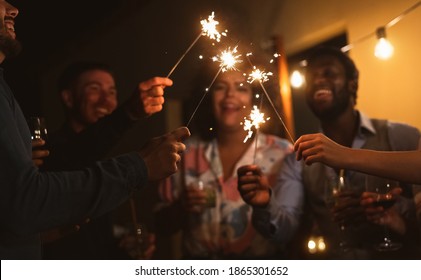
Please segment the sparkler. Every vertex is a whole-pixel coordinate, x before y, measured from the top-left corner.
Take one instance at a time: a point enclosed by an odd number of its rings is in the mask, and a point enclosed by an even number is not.
[[[223,73],[224,72],[230,70],[239,70],[235,67],[236,63],[239,63],[243,61],[239,59],[241,56],[241,54],[236,55],[237,51],[237,45],[236,48],[235,46],[231,52],[230,46],[227,50],[222,51],[220,55],[215,56],[211,59],[215,62],[220,62],[220,66]]]
[[[253,164],[255,164],[256,160],[256,155],[258,140],[259,131],[260,123],[264,123],[265,121],[263,117],[263,113],[260,113],[260,110],[256,111],[256,106],[254,106],[254,111],[251,112],[250,117],[252,121],[251,122],[251,126],[245,122],[244,129],[248,130],[248,134],[246,138],[244,139],[244,143],[252,136],[253,132],[251,128],[253,125],[256,129],[255,144],[254,151]],[[254,66],[253,65],[253,69],[252,73],[250,73],[247,81],[251,84],[252,83],[256,80],[258,80],[262,82],[265,82],[269,80],[268,76],[270,76],[273,74],[270,72],[264,72]],[[260,101],[260,109],[262,108],[263,100],[263,95]],[[271,118],[267,118],[268,121]]]
[[[264,72],[259,69],[257,69],[254,65],[253,68],[254,70],[250,73],[247,81],[251,84],[252,83],[256,80],[258,80],[262,82],[265,82],[269,80],[268,76],[272,76],[274,74],[271,72]]]
[[[290,132],[287,127],[282,118],[276,109],[275,104],[274,106],[272,99],[271,101],[270,97],[265,88],[263,85],[262,81],[259,81],[259,83],[262,89],[270,103],[278,118],[281,122],[285,130],[288,135],[288,136],[294,145],[295,142]]]
[[[218,42],[220,42],[221,36],[226,36],[227,31],[223,32],[222,33],[218,32],[216,27],[219,23],[218,21],[214,20],[214,12],[212,12],[212,14],[208,17],[207,21],[206,19],[200,21],[200,22],[202,26],[202,30],[179,59],[170,71],[167,76],[167,79],[171,75],[186,55],[192,48],[202,36],[206,36]]]
[[[258,69],[254,66],[252,64],[249,58],[248,57],[253,54],[249,53],[246,57],[250,64],[252,65],[254,70],[253,70],[251,74],[249,74],[248,82],[251,83],[255,81],[256,80],[258,81],[263,91],[274,111],[278,118],[281,122],[285,130],[293,144],[295,143],[295,142],[291,134],[282,118],[278,112],[274,104],[266,90],[266,89],[263,84],[265,82],[269,80],[268,76],[274,75],[270,72],[264,72]],[[277,57],[280,55],[275,53],[273,57]]]
[[[211,59],[215,62],[220,62],[219,66],[220,66],[218,71],[212,80],[210,84],[205,90],[205,92],[199,102],[192,114],[186,126],[188,127],[193,118],[202,102],[204,99],[207,93],[221,72],[224,72],[230,70],[236,70],[238,69],[234,66],[238,63],[240,63],[243,61],[239,59],[241,56],[241,54],[236,54],[237,52],[237,46],[232,49],[231,51],[230,47],[226,50],[222,51],[220,55],[215,56]]]
[[[243,127],[245,131],[249,131],[247,135],[243,141],[245,144],[247,140],[251,138],[253,134],[253,130],[252,129],[254,126],[257,131],[260,127],[260,125],[270,119],[269,117],[265,119],[264,117],[264,113],[260,112],[260,111],[255,104],[249,116],[249,118],[245,117],[244,120],[244,127]]]
[[[260,124],[265,122],[264,115],[255,105],[250,114],[250,120],[245,119],[244,126],[244,130],[248,130],[248,134],[244,140],[244,144],[253,134],[253,131],[251,130],[254,125],[255,129],[256,127],[255,152],[257,148],[257,140]],[[268,76],[272,76],[274,74],[271,72],[266,72],[262,71],[254,66],[253,67],[253,71],[248,75],[247,82],[251,84],[252,83],[257,80],[262,83],[269,80]],[[249,53],[246,55],[249,62],[250,62],[248,56],[252,56],[252,53]],[[262,107],[262,103],[263,99],[261,99],[260,108]],[[267,118],[268,121],[271,118]]]

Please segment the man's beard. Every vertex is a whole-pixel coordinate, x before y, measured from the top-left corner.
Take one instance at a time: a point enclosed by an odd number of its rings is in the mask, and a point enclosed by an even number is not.
[[[333,99],[334,98],[332,106],[328,108],[320,109],[315,106],[311,103],[309,103],[309,106],[314,114],[322,121],[333,121],[337,119],[348,107],[351,101],[350,100],[350,96],[351,94],[345,89],[343,89],[338,95],[334,95]]]
[[[22,47],[21,46],[20,42],[15,39],[12,38],[6,31],[2,30],[0,32],[0,51],[4,54],[6,58],[10,58],[16,56],[20,52]]]

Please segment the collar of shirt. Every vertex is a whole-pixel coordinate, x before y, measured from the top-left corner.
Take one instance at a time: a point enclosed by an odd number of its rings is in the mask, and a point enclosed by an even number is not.
[[[372,123],[371,119],[367,117],[364,113],[357,111],[357,113],[359,116],[359,126],[357,132],[353,141],[352,148],[360,148],[364,145],[365,141],[366,143],[367,135],[372,134],[376,134],[376,131]]]
[[[242,155],[241,159],[236,163],[234,170],[237,170],[241,166],[249,164],[253,164],[255,153],[256,155],[256,161],[262,156],[261,152],[264,147],[266,142],[267,142],[266,135],[260,132],[257,136],[257,147],[256,147],[254,138],[248,141],[254,141],[250,145],[246,152]],[[218,146],[217,141],[218,140],[214,139],[209,142],[205,148],[205,157],[207,161],[211,163],[211,167],[213,171],[217,176],[219,178],[223,176],[222,164],[220,160]],[[234,174],[230,174],[230,177],[236,177],[235,171]]]

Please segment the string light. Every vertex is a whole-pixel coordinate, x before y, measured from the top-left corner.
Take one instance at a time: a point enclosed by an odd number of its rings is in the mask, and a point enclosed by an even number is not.
[[[392,45],[386,38],[386,32],[384,27],[381,27],[377,29],[376,34],[379,41],[378,42],[375,47],[375,51],[374,53],[377,58],[385,60],[390,58],[393,55],[394,49]]]
[[[349,44],[341,48],[342,52],[347,52],[351,49],[357,44],[366,40],[373,36],[377,36],[378,40],[379,40],[375,48],[375,56],[381,59],[386,59],[390,57],[393,53],[393,47],[390,43],[386,38],[386,29],[387,29],[393,26],[403,19],[406,15],[413,11],[421,5],[421,1],[418,1],[399,15],[393,19],[383,26],[377,28],[376,32],[372,32]]]
[[[404,18],[408,14],[416,9],[421,6],[421,1],[419,1],[413,5],[396,17],[383,26],[377,28],[375,32],[372,32],[366,35],[351,43],[341,47],[341,51],[345,53],[355,47],[355,45],[367,40],[375,35],[377,37],[378,41],[375,47],[374,54],[377,58],[384,60],[388,59],[392,56],[394,52],[394,48],[392,44],[386,38],[386,29],[392,27]],[[292,87],[297,88],[302,87],[305,82],[305,80],[303,76],[299,70],[295,70],[291,75],[290,80]],[[304,60],[299,63],[302,64],[307,62]],[[299,65],[304,67],[307,65]]]
[[[299,88],[304,84],[305,80],[304,76],[303,75],[300,71],[296,70],[294,70],[291,76],[290,80],[291,86],[295,88]]]

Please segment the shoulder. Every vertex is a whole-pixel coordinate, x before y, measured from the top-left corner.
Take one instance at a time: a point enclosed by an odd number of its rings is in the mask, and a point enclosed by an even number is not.
[[[405,123],[392,121],[387,121],[387,124],[389,131],[397,133],[403,133],[414,134],[419,136],[420,134],[420,133],[419,129],[411,125]]]
[[[415,127],[405,123],[392,121],[387,120],[386,123],[390,142],[394,150],[414,150],[418,148],[418,144],[421,136],[419,129]]]

